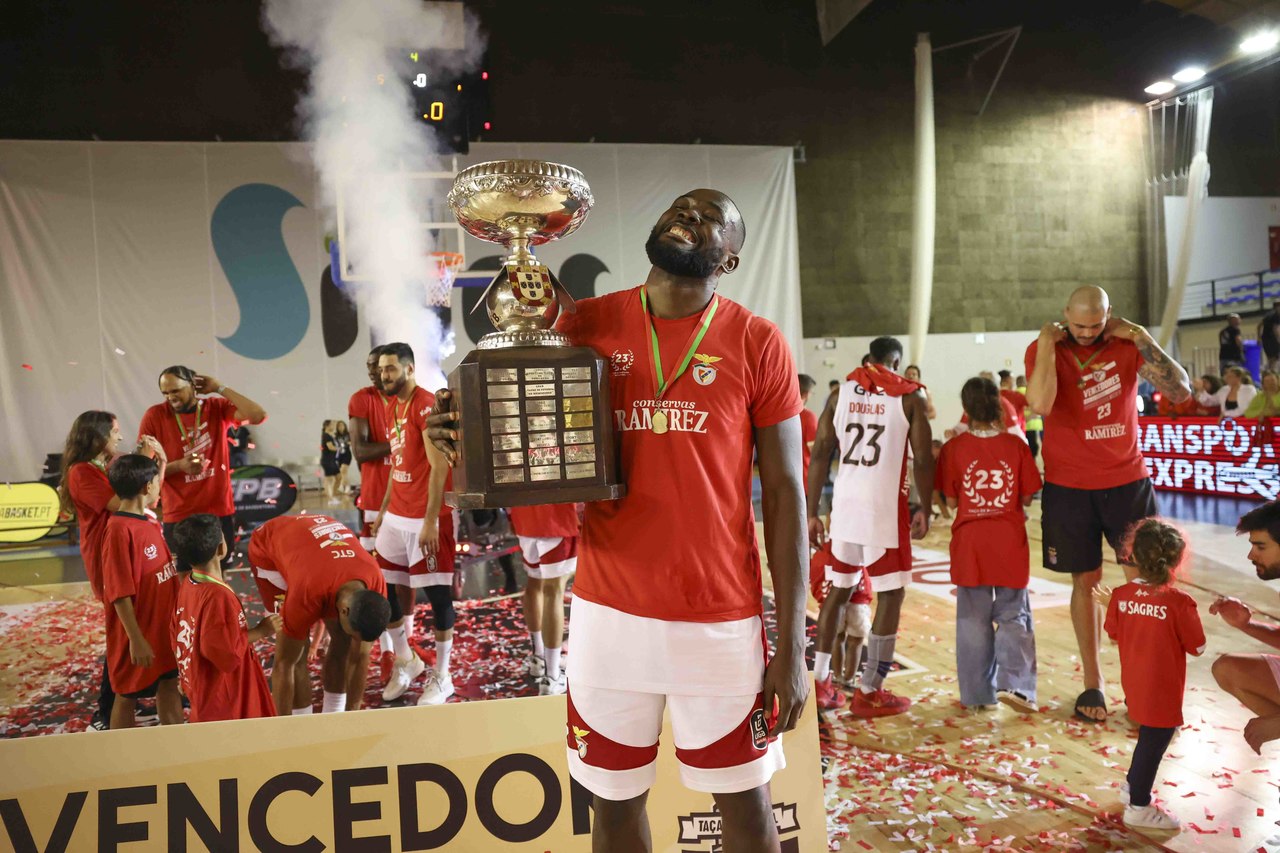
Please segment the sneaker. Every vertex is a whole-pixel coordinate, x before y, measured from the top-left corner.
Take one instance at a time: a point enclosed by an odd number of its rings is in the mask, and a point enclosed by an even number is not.
[[[830,676],[825,680],[815,682],[815,696],[819,710],[835,710],[844,706],[847,698],[834,685]]]
[[[92,717],[85,731],[95,732],[93,731],[105,731],[109,730],[109,722],[103,718],[100,712],[95,712]]]
[[[1175,831],[1180,829],[1181,825],[1180,820],[1152,803],[1145,807],[1131,806],[1126,806],[1123,815],[1123,821],[1126,826],[1151,829]]]
[[[561,695],[566,693],[567,689],[567,678],[562,672],[559,678],[553,679],[545,675],[538,678],[539,695]]]
[[[1122,805],[1126,808],[1130,806],[1130,790],[1129,783],[1126,781],[1121,784],[1119,791],[1119,798]]]
[[[156,707],[152,704],[144,705],[140,703],[136,706],[135,715],[135,721],[140,724],[153,722],[157,720],[158,714]]]
[[[546,670],[546,665],[545,661],[541,655],[531,653],[527,662],[527,671],[530,676],[536,679],[545,678]]]
[[[385,701],[392,701],[401,697],[408,689],[412,683],[426,668],[425,663],[415,655],[407,659],[396,659],[382,695]]]
[[[384,685],[388,683],[392,675],[396,659],[394,652],[390,650],[386,650],[381,653],[379,665],[381,680]]]
[[[997,699],[1002,703],[1022,713],[1037,713],[1039,709],[1035,702],[1030,699],[1023,694],[1017,691],[1007,690],[1001,690],[997,692]]]
[[[418,706],[443,704],[448,698],[454,694],[454,688],[451,678],[447,673],[443,680],[433,668],[428,672],[423,691],[417,702]]]
[[[911,706],[911,700],[894,694],[884,688],[868,693],[860,689],[856,690],[851,706],[851,710],[854,715],[861,718],[872,718],[893,715],[905,712]]]

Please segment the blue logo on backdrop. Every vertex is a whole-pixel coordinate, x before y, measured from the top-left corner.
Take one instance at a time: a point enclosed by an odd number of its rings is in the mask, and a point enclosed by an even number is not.
[[[304,205],[289,192],[269,184],[253,183],[243,185],[228,192],[217,205],[211,217],[211,237],[216,255],[238,303],[240,314],[240,324],[231,336],[218,338],[229,349],[248,358],[267,360],[278,358],[290,352],[302,341],[309,324],[309,302],[305,286],[287,250],[282,231],[283,218],[287,211]]]

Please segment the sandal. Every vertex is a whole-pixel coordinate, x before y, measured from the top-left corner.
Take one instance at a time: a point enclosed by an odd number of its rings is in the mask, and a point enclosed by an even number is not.
[[[1105,712],[1107,708],[1106,698],[1102,691],[1096,688],[1090,688],[1083,691],[1076,699],[1074,717],[1081,721],[1094,724],[1099,724],[1105,722],[1107,714],[1101,719],[1096,719],[1081,713],[1081,708],[1102,708]]]

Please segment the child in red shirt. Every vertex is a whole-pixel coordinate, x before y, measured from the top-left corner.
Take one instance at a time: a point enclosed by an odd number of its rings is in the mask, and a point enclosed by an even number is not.
[[[177,598],[177,572],[159,524],[145,513],[148,504],[154,504],[160,495],[161,467],[155,460],[138,454],[125,454],[114,461],[108,471],[108,479],[121,504],[108,521],[102,544],[101,563],[109,677],[117,697],[111,712],[110,729],[135,727],[137,699],[154,696],[161,725],[183,723],[183,716],[176,678],[178,674],[171,633],[171,622]]]
[[[831,662],[833,677],[837,684],[847,690],[852,690],[856,685],[856,678],[867,636],[870,632],[872,620],[871,608],[872,596],[867,573],[861,570],[853,584],[853,591],[840,616]],[[810,587],[814,599],[821,605],[832,586],[831,577],[835,574],[833,566],[839,562],[833,555],[829,540],[811,556]]]
[[[986,378],[972,378],[962,387],[962,404],[972,427],[943,445],[937,466],[936,487],[951,508],[957,509],[950,546],[952,582],[957,586],[956,653],[961,702],[968,707],[987,707],[998,701],[1026,713],[1037,711],[1035,638],[1027,590],[1030,560],[1024,509],[1043,484],[1026,441],[1006,431],[1001,420],[1001,398],[995,384]]]
[[[1178,529],[1154,517],[1140,522],[1129,536],[1133,565],[1123,566],[1129,582],[1109,594],[1103,589],[1099,597],[1108,598],[1104,629],[1119,646],[1122,678],[1129,716],[1140,725],[1138,740],[1121,797],[1125,805],[1123,820],[1127,826],[1173,830],[1179,829],[1180,821],[1154,804],[1150,793],[1158,767],[1177,727],[1183,724],[1182,709],[1187,654],[1199,656],[1205,649],[1205,637],[1194,598],[1174,586],[1186,549],[1185,540]]]
[[[193,569],[180,585],[173,626],[181,688],[190,701],[190,722],[255,718],[275,716],[274,699],[252,645],[256,640],[274,636],[282,627],[282,616],[273,612],[252,629],[248,629],[241,601],[222,576],[221,563],[228,551],[218,516],[198,513],[176,524],[172,533],[178,559]]]

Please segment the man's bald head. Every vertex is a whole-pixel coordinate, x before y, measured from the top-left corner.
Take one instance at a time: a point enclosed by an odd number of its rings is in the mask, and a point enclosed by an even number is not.
[[[1070,296],[1064,312],[1068,334],[1079,344],[1090,345],[1099,339],[1110,317],[1110,307],[1108,294],[1103,288],[1093,285],[1078,287]]]

